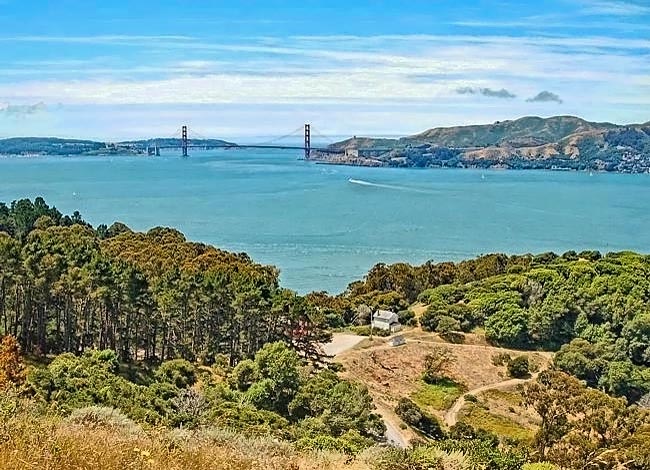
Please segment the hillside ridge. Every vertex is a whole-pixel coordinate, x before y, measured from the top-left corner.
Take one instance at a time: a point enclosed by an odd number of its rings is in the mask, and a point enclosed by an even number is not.
[[[650,171],[650,123],[621,125],[605,122],[591,122],[575,116],[556,116],[545,118],[534,116],[526,116],[513,120],[498,121],[488,124],[431,128],[419,133],[397,139],[376,139],[364,137],[354,137],[331,145],[330,149],[339,150],[346,155],[314,153],[313,159],[332,163],[368,166],[405,167],[429,167],[543,169],[586,170],[637,173]]]

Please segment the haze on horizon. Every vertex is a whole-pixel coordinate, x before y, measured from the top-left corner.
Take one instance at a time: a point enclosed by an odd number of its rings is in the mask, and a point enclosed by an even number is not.
[[[3,67],[0,71],[0,137],[38,135],[108,139],[169,136],[185,122],[202,135],[225,138],[284,134],[307,121],[327,135],[386,135],[409,134],[437,126],[484,123],[530,115],[576,115],[590,120],[622,123],[650,121],[650,3],[640,0],[548,0],[537,2],[470,0],[413,1],[405,5],[399,0],[303,1],[258,0],[225,2],[139,1],[83,1],[0,0],[0,44]]]

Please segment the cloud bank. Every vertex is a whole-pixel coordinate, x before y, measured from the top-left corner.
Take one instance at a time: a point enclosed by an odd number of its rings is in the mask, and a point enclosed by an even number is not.
[[[17,118],[24,117],[36,114],[43,112],[47,110],[47,105],[43,102],[38,102],[38,103],[27,105],[0,104],[0,116],[11,117]]]

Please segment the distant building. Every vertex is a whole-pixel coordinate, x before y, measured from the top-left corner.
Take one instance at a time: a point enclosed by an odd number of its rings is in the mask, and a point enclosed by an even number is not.
[[[359,157],[359,150],[355,148],[346,148],[345,151],[345,155],[346,157],[357,158]]]
[[[399,318],[397,313],[392,312],[384,310],[377,310],[373,315],[371,324],[373,328],[375,328],[392,332],[396,332],[401,330],[402,326],[399,322]]]

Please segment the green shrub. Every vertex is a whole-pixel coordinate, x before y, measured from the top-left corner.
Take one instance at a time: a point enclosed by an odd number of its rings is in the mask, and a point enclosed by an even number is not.
[[[183,389],[193,385],[196,381],[196,372],[194,366],[188,361],[181,359],[173,359],[175,360],[166,361],[162,363],[155,373],[155,376],[158,381],[170,383],[174,385],[179,389]]]
[[[444,433],[439,422],[435,417],[428,414],[419,408],[417,404],[408,398],[401,398],[398,403],[395,409],[395,413],[406,423],[421,431],[421,432],[430,437],[437,438],[443,437]]]
[[[554,465],[550,463],[544,462],[540,462],[542,463],[528,463],[523,465],[522,470],[556,470],[559,468]]]
[[[402,325],[413,326],[417,326],[418,322],[414,312],[408,309],[398,312],[399,321]]]
[[[371,328],[368,324],[363,326],[356,326],[350,327],[350,331],[358,335],[363,336],[370,336],[371,332]],[[390,331],[376,328],[372,328],[372,336],[385,337],[392,335]]]
[[[312,437],[305,437],[300,439],[296,442],[296,446],[300,449],[307,450],[316,450],[321,451],[325,450],[336,451],[351,455],[356,455],[374,444],[373,440],[363,436],[357,430],[350,430],[339,437],[335,437],[323,434]]]
[[[253,383],[257,380],[259,372],[258,371],[257,366],[254,361],[249,359],[241,361],[233,370],[229,378],[230,386],[241,391],[245,391],[249,389]]]
[[[507,371],[509,376],[515,378],[524,378],[530,375],[529,365],[529,361],[527,356],[518,356],[511,360],[507,365]]]
[[[445,467],[443,461],[442,453],[436,449],[423,446],[419,446],[411,449],[389,449],[382,453],[375,463],[376,470],[444,470]]]
[[[478,430],[476,437],[468,439],[448,439],[436,442],[435,446],[446,452],[459,452],[465,455],[469,464],[469,468],[475,468],[495,470],[521,470],[523,465],[526,461],[526,455],[519,450],[503,446],[499,446],[496,437],[487,433],[483,437]]]

